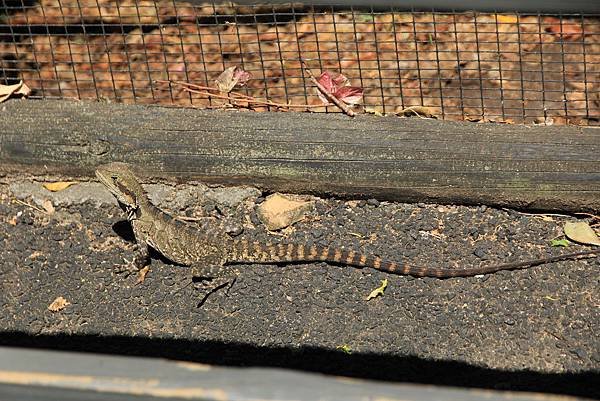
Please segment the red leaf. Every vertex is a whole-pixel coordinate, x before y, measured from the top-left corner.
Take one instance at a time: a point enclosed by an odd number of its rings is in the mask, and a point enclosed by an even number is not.
[[[331,93],[335,91],[333,78],[332,77],[331,72],[327,71],[325,71],[318,77],[317,81],[328,91],[331,92]]]
[[[233,76],[237,81],[236,87],[237,86],[244,86],[247,82],[252,77],[251,73],[239,68],[236,68],[234,72]]]
[[[348,104],[356,104],[362,97],[363,92],[362,88],[355,87],[351,87],[348,79],[345,75],[338,73],[326,70],[316,80],[332,95]],[[324,104],[330,103],[329,101],[325,96],[318,92],[319,97]]]
[[[346,86],[349,85],[349,81],[348,79],[345,75],[341,74],[335,74],[333,78],[333,80],[334,84],[338,87]]]
[[[335,92],[333,95],[340,100],[347,104],[352,105],[356,104],[362,99],[363,93],[363,89],[359,87],[345,86]]]

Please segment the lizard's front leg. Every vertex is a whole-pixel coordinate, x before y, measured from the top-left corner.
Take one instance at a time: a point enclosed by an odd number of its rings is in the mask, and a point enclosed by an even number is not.
[[[145,244],[138,243],[134,252],[134,257],[131,262],[126,260],[126,263],[121,265],[117,265],[115,270],[116,274],[125,273],[128,278],[131,274],[136,273],[138,274],[138,278],[136,284],[142,283],[149,269],[150,257],[149,247]]]

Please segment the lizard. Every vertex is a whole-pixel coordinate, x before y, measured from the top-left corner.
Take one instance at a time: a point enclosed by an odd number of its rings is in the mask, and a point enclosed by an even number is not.
[[[368,267],[388,273],[421,277],[445,278],[474,276],[494,273],[503,270],[523,269],[534,266],[573,258],[597,256],[600,251],[593,249],[542,258],[461,269],[457,268],[416,266],[409,263],[387,260],[350,249],[340,249],[330,246],[321,246],[314,244],[290,243],[280,242],[276,243],[252,241],[231,237],[219,223],[212,220],[202,221],[197,225],[192,225],[174,218],[154,205],[129,165],[125,163],[115,162],[97,167],[96,175],[100,182],[110,191],[126,214],[133,230],[136,241],[140,246],[133,262],[134,267],[140,270],[150,263],[150,247],[175,264],[187,266],[202,264],[202,269],[209,271],[214,267],[219,268],[227,264],[276,264],[320,261],[338,265],[344,265],[362,268]]]

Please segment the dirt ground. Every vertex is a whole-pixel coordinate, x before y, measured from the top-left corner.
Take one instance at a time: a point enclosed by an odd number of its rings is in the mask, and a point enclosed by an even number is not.
[[[600,398],[600,332],[598,258],[554,263],[517,271],[506,271],[486,276],[440,280],[395,276],[372,270],[328,265],[324,263],[289,265],[245,265],[231,290],[213,293],[202,306],[198,306],[202,295],[186,268],[170,264],[155,255],[145,282],[135,286],[135,277],[118,274],[115,267],[132,258],[131,232],[113,198],[96,182],[81,182],[57,192],[47,191],[39,182],[27,177],[5,177],[0,186],[0,242],[3,256],[0,265],[0,344],[153,356],[235,366],[273,366],[390,381],[548,392]],[[560,237],[562,224],[574,218],[556,215],[533,215],[481,206],[475,207],[412,204],[315,198],[316,209],[307,219],[277,233],[268,233],[256,216],[256,207],[266,195],[253,188],[211,188],[201,185],[154,184],[146,186],[155,203],[176,215],[189,217],[210,216],[229,220],[243,227],[240,235],[252,239],[283,238],[349,247],[395,260],[408,260],[414,264],[463,268],[484,263],[532,258],[576,250],[575,244],[566,249],[549,246],[549,240]],[[389,281],[383,295],[367,301],[367,295],[385,279]],[[57,312],[48,311],[48,306],[60,296],[67,304]]]
[[[412,106],[426,106],[428,113],[444,119],[524,123],[597,125],[600,120],[600,24],[598,18],[482,13],[382,12],[282,6],[215,6],[209,3],[195,7],[183,2],[164,1],[114,2],[102,0],[60,1],[53,0],[27,8],[10,8],[5,18],[7,35],[0,45],[3,78],[8,81],[22,79],[35,91],[33,96],[96,99],[133,103],[171,104],[207,108],[232,107],[231,101],[214,96],[209,98],[205,89],[191,94],[179,86],[157,81],[185,82],[214,88],[216,78],[228,67],[236,66],[252,74],[245,88],[239,88],[245,95],[281,104],[310,105],[312,111],[325,111],[312,83],[307,79],[299,60],[304,59],[317,76],[323,71],[345,74],[351,85],[365,90],[359,111],[394,113]],[[259,111],[288,109],[246,104],[242,101],[236,105]],[[338,112],[337,108],[328,106],[327,111]]]

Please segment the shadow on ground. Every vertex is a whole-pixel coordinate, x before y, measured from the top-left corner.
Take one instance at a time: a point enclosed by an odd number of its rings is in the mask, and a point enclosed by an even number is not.
[[[537,372],[525,370],[515,371],[506,371],[484,368],[460,362],[428,360],[410,356],[404,357],[380,355],[336,352],[313,347],[291,348],[264,348],[238,343],[206,342],[172,339],[153,339],[138,337],[106,336],[33,335],[22,332],[0,332],[0,345],[83,352],[163,358],[224,366],[273,367],[375,380],[409,383],[500,390],[527,391],[560,394],[591,398],[600,398],[600,372],[589,372],[558,374]]]

